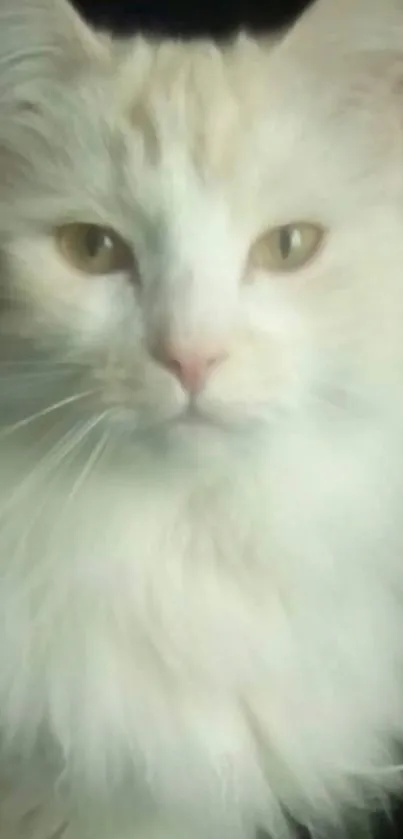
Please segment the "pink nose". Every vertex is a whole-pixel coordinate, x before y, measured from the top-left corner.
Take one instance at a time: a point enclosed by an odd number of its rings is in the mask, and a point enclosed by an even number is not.
[[[201,390],[213,369],[224,359],[226,354],[221,351],[213,352],[195,353],[174,351],[172,348],[160,347],[155,354],[159,363],[166,367],[179,381],[182,385],[184,389],[190,393],[195,393]]]

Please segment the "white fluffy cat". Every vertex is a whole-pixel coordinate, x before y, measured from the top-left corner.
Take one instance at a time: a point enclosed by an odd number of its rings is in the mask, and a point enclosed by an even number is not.
[[[397,0],[319,0],[288,33],[271,42],[242,37],[229,44],[123,41],[92,32],[62,0],[0,0],[0,570],[0,839],[252,839],[259,828],[279,839],[293,818],[317,832],[338,826],[353,811],[386,804],[389,794],[403,786],[398,757],[403,728],[403,4]]]

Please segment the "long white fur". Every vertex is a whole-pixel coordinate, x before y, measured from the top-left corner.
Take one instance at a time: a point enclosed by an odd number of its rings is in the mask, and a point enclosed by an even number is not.
[[[339,827],[350,813],[387,804],[388,795],[403,785],[398,749],[403,737],[403,183],[403,4],[398,0],[319,0],[289,33],[270,43],[242,37],[231,44],[119,41],[93,33],[61,0],[0,0],[0,10],[0,839],[250,839],[261,826],[277,839],[286,834],[289,815],[319,833],[323,826]],[[52,229],[70,220],[108,224],[128,240],[137,256],[135,276],[85,277],[61,260]],[[174,378],[151,358],[151,348],[162,334],[189,352],[221,343],[228,353],[198,398],[211,427],[176,422],[188,398]],[[265,229],[294,221],[313,221],[327,230],[322,250],[307,267],[289,276],[254,270],[247,260],[251,245]]]

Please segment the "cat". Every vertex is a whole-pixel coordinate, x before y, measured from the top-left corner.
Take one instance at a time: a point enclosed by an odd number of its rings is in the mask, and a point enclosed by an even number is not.
[[[368,808],[383,808],[402,789],[403,675],[403,3],[398,0],[318,0],[284,33],[260,38],[241,33],[222,43],[114,36],[93,30],[64,0],[0,0],[0,839],[252,839],[263,831],[273,839],[292,834],[295,821],[317,836],[328,836]]]

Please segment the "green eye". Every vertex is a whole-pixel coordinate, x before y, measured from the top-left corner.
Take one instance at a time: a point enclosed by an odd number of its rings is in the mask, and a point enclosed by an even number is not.
[[[96,225],[81,223],[73,223],[60,227],[56,232],[56,239],[59,250],[66,261],[75,268],[89,275],[105,275],[132,271],[134,264],[134,256],[128,245],[111,229]]]
[[[250,256],[250,262],[252,266],[270,271],[283,272],[291,272],[302,267],[312,259],[323,240],[324,230],[319,225],[303,222],[276,227],[261,236],[253,245]]]

